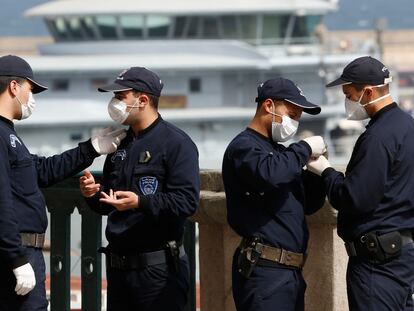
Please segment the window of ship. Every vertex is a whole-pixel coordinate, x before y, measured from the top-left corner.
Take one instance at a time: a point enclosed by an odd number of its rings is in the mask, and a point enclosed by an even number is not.
[[[124,16],[120,16],[120,24],[123,34],[126,38],[141,38],[143,37],[144,29],[144,16],[140,15],[128,15]]]
[[[201,91],[201,79],[199,78],[190,78],[189,81],[189,89],[191,93],[200,93]]]
[[[47,20],[46,23],[49,28],[51,32],[55,37],[57,41],[65,40],[69,38],[69,34],[66,27],[67,27],[65,22],[63,18],[57,18],[53,20]]]
[[[310,43],[314,37],[315,26],[321,22],[321,15],[307,15],[305,16],[296,16],[294,25],[292,33],[293,42],[302,43]]]
[[[263,44],[277,44],[281,43],[286,34],[288,24],[290,16],[288,15],[263,15],[262,20],[262,27],[261,38]]]
[[[251,43],[255,43],[254,42],[257,37],[258,23],[257,16],[253,15],[244,15],[240,16],[240,21],[242,28],[242,38]]]
[[[80,18],[79,21],[81,30],[85,39],[95,39],[96,37],[95,33],[96,31],[96,25],[93,17],[87,16]]]
[[[148,37],[151,38],[166,38],[169,32],[169,28],[171,23],[171,18],[167,16],[155,15],[148,15],[146,19],[146,25],[148,33]]]
[[[219,19],[216,17],[204,17],[202,20],[202,28],[201,32],[203,38],[212,39],[222,37],[220,32],[219,34]]]
[[[51,90],[59,92],[66,91],[69,89],[69,80],[67,79],[56,79],[52,81],[52,85]]]
[[[223,38],[240,38],[241,36],[241,31],[240,20],[238,16],[232,15],[223,15],[225,16],[220,16],[221,25],[222,29],[222,34]]]
[[[66,27],[72,39],[78,40],[83,38],[81,30],[81,27],[79,19],[75,17],[74,17],[66,20]]]
[[[116,39],[118,38],[117,31],[117,19],[113,16],[107,16],[101,15],[103,16],[96,16],[95,20],[99,30],[100,34],[103,39]]]
[[[181,16],[177,16],[176,18],[175,16],[174,30],[173,37],[176,38],[182,38],[184,37],[184,33],[187,21],[188,20],[187,17]]]

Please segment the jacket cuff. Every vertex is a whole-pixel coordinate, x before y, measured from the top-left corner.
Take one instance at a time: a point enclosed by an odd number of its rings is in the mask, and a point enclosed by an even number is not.
[[[328,176],[334,172],[336,172],[336,170],[334,168],[330,167],[326,168],[322,173],[321,176],[324,178],[328,177]]]
[[[14,269],[24,265],[28,263],[29,263],[29,261],[26,256],[19,256],[21,257],[17,257],[13,260],[12,261],[12,269]]]
[[[309,152],[309,156],[313,155],[312,154],[312,149],[311,147],[306,141],[302,140],[298,142],[300,144],[306,147],[307,148]]]
[[[86,154],[89,157],[93,159],[100,156],[100,154],[96,151],[91,142],[91,139],[87,140],[87,141],[79,143],[79,147],[81,151],[82,152]]]

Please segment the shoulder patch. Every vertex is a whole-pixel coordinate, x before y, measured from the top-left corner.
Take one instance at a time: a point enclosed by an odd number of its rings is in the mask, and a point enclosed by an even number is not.
[[[147,195],[154,194],[156,191],[158,187],[158,181],[156,177],[148,176],[144,176],[139,179],[139,187],[143,195]]]

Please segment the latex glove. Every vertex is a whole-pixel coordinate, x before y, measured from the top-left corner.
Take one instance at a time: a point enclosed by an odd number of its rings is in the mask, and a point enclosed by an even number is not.
[[[94,177],[90,172],[89,170],[84,170],[84,176],[81,176],[79,179],[80,186],[80,190],[83,196],[87,198],[94,196],[96,193],[100,191],[100,184],[95,183],[95,181]]]
[[[327,151],[326,144],[324,140],[321,136],[312,136],[310,137],[304,138],[303,141],[305,141],[311,147],[312,151],[312,157],[318,157],[323,154]]]
[[[101,130],[95,135],[91,139],[94,149],[101,155],[115,152],[120,143],[122,139],[126,137],[126,129],[120,129],[112,131],[111,132],[111,128],[106,128]]]
[[[319,157],[315,159],[311,159],[307,164],[307,169],[312,172],[320,176],[322,175],[322,173],[326,168],[331,167],[332,167],[329,161],[323,156],[319,156]]]
[[[16,285],[15,290],[18,296],[19,295],[25,295],[31,291],[35,286],[36,285],[36,281],[34,271],[30,263],[28,263],[14,269],[13,270],[14,273],[16,278]]]

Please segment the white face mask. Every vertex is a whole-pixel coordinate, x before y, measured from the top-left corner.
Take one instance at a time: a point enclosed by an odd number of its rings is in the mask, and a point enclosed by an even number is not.
[[[25,104],[24,105],[16,95],[16,98],[17,100],[21,106],[21,116],[20,120],[26,119],[31,116],[34,110],[36,105],[35,100],[31,91],[29,94],[28,102]]]
[[[372,101],[365,104],[361,104],[361,101],[365,91],[365,88],[358,101],[354,101],[347,98],[345,98],[345,108],[348,120],[364,120],[368,118],[369,118],[369,116],[365,108],[368,105],[379,101],[391,95],[387,94]],[[379,86],[374,86],[377,87],[383,86],[381,85]]]
[[[270,113],[273,115],[272,124],[272,138],[274,142],[285,142],[294,136],[297,131],[299,125],[298,121],[294,120],[289,117],[285,115],[280,115],[273,112]],[[280,123],[276,122],[274,116],[280,116],[282,119],[282,123]],[[274,110],[274,105],[273,108]]]
[[[119,123],[122,124],[125,122],[129,115],[130,111],[134,108],[138,107],[138,100],[131,106],[128,105],[123,101],[115,97],[113,97],[110,101],[108,105],[108,112],[110,116],[114,121]],[[128,111],[127,112],[127,107],[128,107],[132,108]]]

